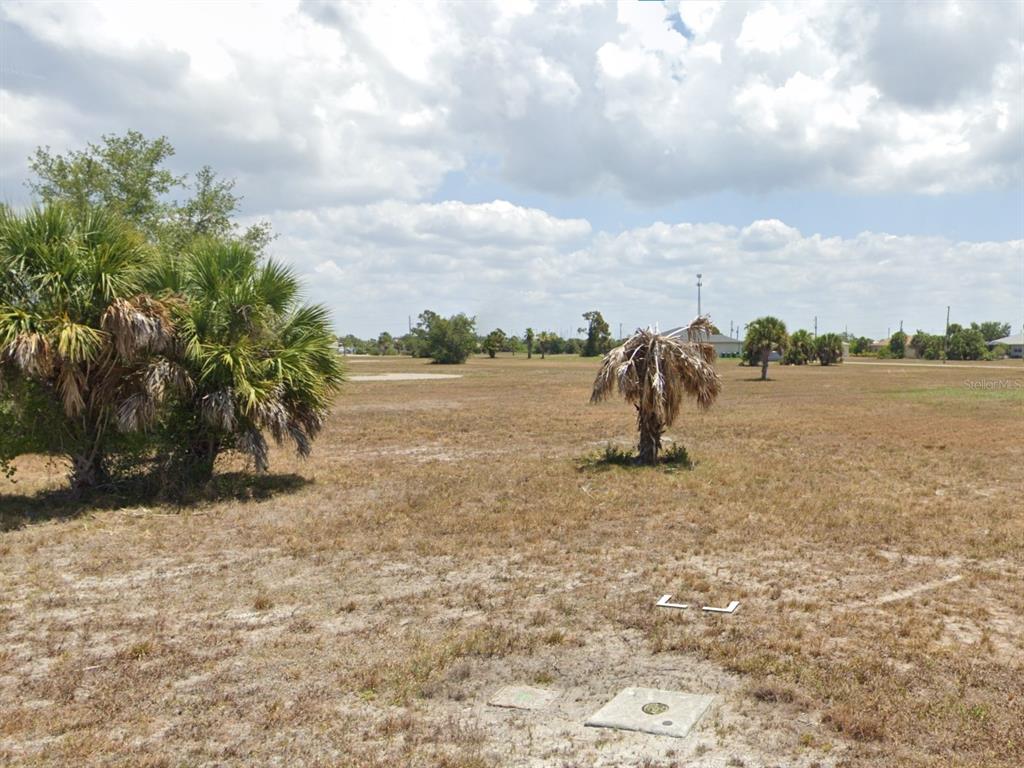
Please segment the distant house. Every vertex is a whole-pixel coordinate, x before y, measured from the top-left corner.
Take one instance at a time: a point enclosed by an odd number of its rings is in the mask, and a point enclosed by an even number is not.
[[[1021,333],[994,340],[986,343],[991,348],[1000,345],[1008,347],[1008,357],[1017,359],[1024,358],[1024,333]]]
[[[737,339],[721,334],[711,334],[707,340],[713,345],[719,357],[737,357],[741,355],[743,343],[742,340]],[[668,331],[665,335],[681,335],[685,336],[686,330],[686,326],[681,326]]]

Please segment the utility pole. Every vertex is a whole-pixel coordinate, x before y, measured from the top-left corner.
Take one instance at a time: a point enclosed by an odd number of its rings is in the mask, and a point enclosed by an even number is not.
[[[702,277],[702,273],[697,273],[697,277],[698,299],[698,316],[702,315],[701,314],[701,297]]]
[[[818,321],[817,316],[814,316],[814,337],[816,338],[818,334]]]
[[[948,358],[949,325],[950,317],[950,307],[948,304],[947,311],[943,350],[943,364],[945,364]]]
[[[621,321],[619,324],[619,333],[618,338],[621,339],[623,338],[622,333],[622,329],[623,325]]]

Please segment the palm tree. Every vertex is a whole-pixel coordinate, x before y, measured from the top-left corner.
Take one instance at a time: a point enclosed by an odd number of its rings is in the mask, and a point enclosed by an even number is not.
[[[770,316],[765,316],[752,321],[748,326],[744,345],[760,359],[762,368],[761,381],[767,380],[769,358],[772,351],[784,352],[787,344],[788,338],[785,324],[777,318]]]
[[[605,355],[594,383],[591,401],[598,402],[607,398],[616,390],[637,409],[637,426],[639,433],[639,461],[644,464],[656,464],[661,446],[661,437],[677,417],[684,394],[695,397],[700,408],[708,408],[721,392],[721,381],[712,364],[716,356],[712,344],[701,341],[702,335],[709,335],[711,326],[707,317],[699,317],[685,329],[685,339],[680,335],[662,335],[649,329],[636,331],[622,344]]]
[[[812,361],[817,355],[815,340],[808,331],[801,329],[790,335],[785,354],[782,363],[789,365],[805,365]]]
[[[171,463],[195,482],[210,479],[218,454],[231,448],[250,456],[260,472],[268,468],[267,431],[278,444],[290,437],[301,456],[307,456],[322,424],[331,400],[342,380],[342,369],[327,311],[322,305],[300,305],[298,281],[290,269],[270,260],[263,261],[252,248],[238,241],[201,240],[188,254],[165,259],[150,277],[150,288],[185,299],[177,308],[180,360],[192,384],[190,394],[179,401],[168,424]]]
[[[843,358],[843,346],[841,337],[837,334],[833,333],[829,333],[819,336],[816,340],[816,354],[821,365],[825,366],[837,363],[841,363]]]
[[[108,461],[119,426],[137,427],[152,424],[159,403],[178,378],[178,370],[165,356],[173,340],[174,327],[167,303],[142,293],[142,272],[153,257],[139,234],[115,215],[88,207],[76,213],[57,204],[19,214],[0,207],[0,374],[18,389],[7,407],[20,409],[26,430],[34,423],[38,449],[69,456],[72,486],[77,490],[103,485],[110,480]]]

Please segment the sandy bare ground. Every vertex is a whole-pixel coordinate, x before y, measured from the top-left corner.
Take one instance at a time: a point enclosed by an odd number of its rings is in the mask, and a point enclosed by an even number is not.
[[[227,475],[204,503],[186,509],[116,498],[85,506],[45,494],[60,482],[59,468],[33,457],[20,462],[20,479],[0,496],[0,764],[23,766],[443,766],[453,768],[604,766],[1018,768],[1024,763],[1024,483],[1006,469],[1024,464],[1019,393],[970,389],[956,370],[869,367],[771,369],[772,382],[723,360],[724,395],[709,413],[688,412],[670,437],[686,445],[696,467],[677,472],[585,467],[580,460],[607,442],[630,443],[633,415],[624,404],[587,405],[594,361],[473,359],[461,380],[419,380],[415,387],[353,386],[342,396],[308,463],[275,451],[272,474],[256,482]],[[683,740],[583,727],[585,717],[629,684],[713,694],[717,704],[693,734]],[[524,712],[487,706],[493,692],[511,683],[561,690],[547,710]],[[742,606],[730,617],[654,608],[665,592],[683,603]],[[369,373],[427,373],[427,366],[407,361],[363,364]]]
[[[353,375],[346,378],[350,381],[355,382],[382,381],[418,381],[439,380],[456,379],[461,378],[460,374],[405,373],[393,373],[389,373],[358,375]]]

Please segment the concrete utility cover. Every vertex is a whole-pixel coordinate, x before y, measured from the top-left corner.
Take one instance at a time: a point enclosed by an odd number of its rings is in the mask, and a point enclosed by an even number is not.
[[[561,694],[558,690],[544,689],[527,686],[507,686],[500,689],[488,702],[491,706],[530,710],[542,709],[548,705]]]
[[[685,737],[706,712],[714,699],[710,696],[644,688],[629,687],[623,690],[585,721],[585,726],[606,727],[681,738]]]

